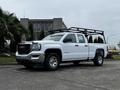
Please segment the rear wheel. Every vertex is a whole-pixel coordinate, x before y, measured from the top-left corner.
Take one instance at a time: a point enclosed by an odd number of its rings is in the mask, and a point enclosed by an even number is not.
[[[48,55],[46,55],[46,58],[44,64],[46,69],[49,70],[54,70],[58,69],[60,62],[60,58],[58,54],[56,53],[48,53]]]
[[[98,66],[102,66],[104,61],[104,59],[102,55],[98,54],[97,54],[93,61],[94,63],[94,65]]]

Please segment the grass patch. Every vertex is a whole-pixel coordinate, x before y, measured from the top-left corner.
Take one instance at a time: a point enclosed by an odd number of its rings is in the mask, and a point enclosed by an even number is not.
[[[120,60],[120,55],[114,55],[111,57],[115,60]]]
[[[0,56],[0,64],[8,64],[16,62],[15,56]]]

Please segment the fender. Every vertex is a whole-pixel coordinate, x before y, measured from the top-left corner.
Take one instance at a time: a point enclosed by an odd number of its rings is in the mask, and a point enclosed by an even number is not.
[[[96,51],[96,55],[95,56],[98,54],[102,55],[104,58],[104,49],[102,48],[97,48]]]

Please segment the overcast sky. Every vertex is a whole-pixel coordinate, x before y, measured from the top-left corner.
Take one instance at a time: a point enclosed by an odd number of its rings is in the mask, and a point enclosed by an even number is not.
[[[7,10],[7,11],[15,13],[15,15],[19,18],[24,18],[22,17],[31,18],[35,18],[33,19],[40,18],[59,18],[59,17],[63,18],[64,21],[68,28],[69,27],[74,26],[90,28],[98,29],[106,31],[105,32],[107,40],[108,38],[109,43],[116,43],[120,41],[120,4],[120,0],[0,0],[0,8],[1,6],[3,10]]]

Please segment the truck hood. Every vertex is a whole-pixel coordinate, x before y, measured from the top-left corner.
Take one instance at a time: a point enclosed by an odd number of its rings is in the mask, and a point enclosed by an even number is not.
[[[47,43],[57,43],[59,41],[47,40],[42,40],[40,41],[31,41],[34,43],[44,43],[42,44]]]
[[[21,43],[23,44],[27,44],[38,43],[42,44],[51,43],[59,43],[59,41],[47,40],[39,40],[37,41],[26,41]]]

